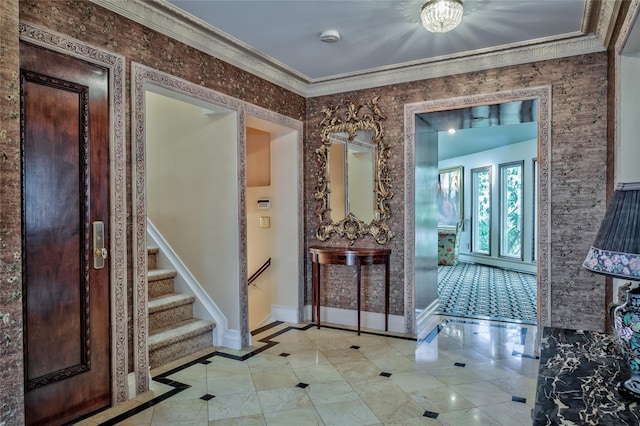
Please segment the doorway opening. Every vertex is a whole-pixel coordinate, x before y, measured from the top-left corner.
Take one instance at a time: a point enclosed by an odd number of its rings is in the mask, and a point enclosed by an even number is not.
[[[407,206],[406,211],[405,268],[406,330],[420,335],[421,330],[428,330],[439,305],[436,288],[438,283],[437,262],[437,186],[439,166],[437,158],[433,154],[437,149],[437,139],[434,131],[421,131],[428,127],[419,117],[423,114],[521,101],[537,100],[537,144],[535,156],[537,173],[535,180],[537,207],[535,226],[535,240],[531,252],[535,254],[535,272],[537,276],[537,327],[548,325],[550,309],[549,288],[550,266],[549,262],[550,228],[550,129],[551,87],[538,88],[517,90],[416,103],[405,105],[405,168],[416,173],[406,173],[405,185]],[[433,263],[418,282],[416,274],[423,260],[418,256],[417,247],[429,240],[435,243],[428,245]],[[421,201],[414,198],[423,180],[416,165],[426,163],[428,174],[425,180],[432,187],[427,192],[430,196]],[[422,156],[416,149],[416,145],[425,141],[432,146],[430,154]],[[433,214],[419,217],[416,212],[422,209],[416,202],[422,202],[431,207]],[[416,232],[421,229],[420,221],[427,221],[428,226],[423,227],[424,231]],[[420,313],[416,316],[416,309],[420,309]],[[463,229],[467,224],[462,220]],[[472,251],[472,241],[468,249]]]

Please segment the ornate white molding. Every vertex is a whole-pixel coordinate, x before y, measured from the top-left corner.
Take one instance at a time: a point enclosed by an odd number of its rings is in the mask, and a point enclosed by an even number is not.
[[[526,46],[516,49],[510,49],[430,63],[417,65],[399,67],[382,71],[372,71],[368,73],[350,76],[334,80],[314,83],[308,88],[307,97],[313,97],[388,85],[428,79],[476,71],[484,70],[558,58],[604,51],[605,50],[597,37],[593,35],[588,35],[557,41],[552,41],[540,44]]]
[[[621,1],[615,0],[601,0],[599,10],[598,17],[594,31],[604,47],[609,46],[610,41],[621,4]]]
[[[618,55],[622,54],[622,52],[631,32],[632,27],[636,22],[637,18],[640,13],[640,0],[632,0],[630,5],[624,21],[621,27],[619,35],[616,42],[615,49],[616,54]]]
[[[132,196],[134,216],[133,243],[132,250],[136,259],[146,259],[146,198],[144,181],[146,172],[144,115],[145,111],[144,94],[145,84],[151,84],[162,89],[187,97],[223,107],[237,112],[237,121],[238,133],[237,138],[238,184],[238,220],[239,246],[240,262],[238,290],[239,294],[240,330],[231,330],[226,328],[227,319],[218,324],[216,332],[229,347],[238,348],[250,346],[250,334],[248,320],[246,193],[246,125],[248,115],[290,128],[298,132],[299,164],[302,164],[303,128],[302,122],[215,91],[202,86],[134,62],[131,65],[132,91]],[[134,271],[134,288],[146,288],[146,261],[138,261]],[[298,168],[298,216],[303,217],[303,170]],[[302,222],[298,231],[300,259],[304,259]],[[298,318],[302,319],[303,309],[303,289],[302,284],[299,290]],[[304,266],[300,265],[298,283],[304,283]],[[146,299],[139,295],[136,307],[140,308],[144,299],[146,310]]]
[[[271,58],[267,57],[244,43],[232,38],[208,24],[189,15],[165,1],[157,0],[90,0],[96,4],[231,64],[304,97],[312,97],[450,75],[596,52],[606,50],[603,44],[610,36],[619,6],[616,0],[604,0],[600,2],[586,1],[581,31],[571,34],[514,44],[468,53],[464,56],[456,55],[380,68],[321,79],[312,79]],[[594,9],[598,9],[596,35],[588,33]]]
[[[125,104],[125,58],[121,56],[53,31],[22,21],[19,26],[20,39],[36,45],[104,67],[109,70],[110,112],[110,183],[110,226],[111,230],[110,265],[111,355],[111,373],[112,403],[116,405],[127,400],[128,374],[127,356],[128,352],[126,292],[127,268],[126,199],[126,175]]]
[[[415,329],[415,244],[414,240],[415,220],[415,184],[413,173],[407,172],[415,169],[415,116],[419,114],[449,109],[457,109],[481,104],[485,105],[527,99],[538,99],[539,122],[538,127],[538,161],[539,173],[538,216],[539,226],[537,239],[538,247],[538,327],[549,326],[551,322],[551,151],[551,115],[552,95],[551,86],[539,87],[467,96],[406,104],[404,109],[405,145],[405,260],[405,333],[415,333],[421,331]]]
[[[304,95],[307,89],[308,83],[306,77],[283,64],[269,58],[238,40],[232,38],[200,20],[194,18],[167,2],[155,0],[90,0],[96,4],[197,49],[300,95]]]

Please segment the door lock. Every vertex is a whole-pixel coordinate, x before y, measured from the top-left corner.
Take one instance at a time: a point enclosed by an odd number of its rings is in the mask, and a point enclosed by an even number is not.
[[[93,224],[93,236],[94,258],[94,269],[102,269],[105,265],[105,261],[108,256],[108,251],[105,247],[104,240],[104,223],[100,221],[94,221]]]

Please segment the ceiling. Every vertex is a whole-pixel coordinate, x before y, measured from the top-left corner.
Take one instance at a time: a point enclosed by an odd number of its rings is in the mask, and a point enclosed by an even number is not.
[[[325,79],[361,71],[372,70],[434,58],[461,54],[536,40],[574,36],[580,33],[585,12],[586,0],[466,0],[463,4],[465,10],[462,23],[451,32],[434,34],[427,31],[420,22],[420,10],[424,0],[375,0],[369,1],[257,0],[225,1],[169,0],[173,5],[211,25],[309,79]],[[338,30],[342,38],[336,43],[323,43],[319,37],[323,30]]]
[[[496,67],[605,50],[620,3],[610,0],[463,0],[464,12],[461,24],[449,33],[433,34],[422,27],[419,15],[423,0],[126,0],[91,0],[96,3],[306,97],[310,97]],[[338,30],[342,38],[334,43],[323,43],[319,37],[323,30]]]

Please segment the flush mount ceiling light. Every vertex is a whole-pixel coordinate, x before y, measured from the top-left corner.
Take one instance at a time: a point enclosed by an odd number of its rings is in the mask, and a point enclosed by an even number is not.
[[[336,42],[340,40],[340,33],[336,30],[324,30],[320,35],[320,40],[327,43],[332,43]]]
[[[455,28],[461,21],[463,13],[463,6],[461,0],[429,0],[422,6],[421,13],[421,17],[423,25],[428,31],[441,33],[449,31]]]

